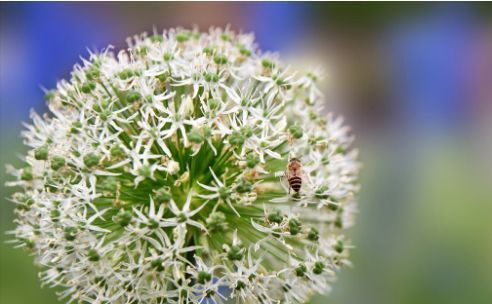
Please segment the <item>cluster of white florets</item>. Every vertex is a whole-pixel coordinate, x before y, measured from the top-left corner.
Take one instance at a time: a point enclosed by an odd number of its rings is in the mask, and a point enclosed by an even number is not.
[[[129,39],[129,49],[116,52],[110,47],[75,66],[70,81],[60,81],[56,89],[45,94],[50,114],[41,117],[32,113],[33,122],[22,135],[29,149],[23,168],[8,168],[16,180],[8,184],[22,188],[11,198],[16,204],[17,228],[13,231],[18,245],[30,249],[43,270],[40,276],[45,284],[64,287],[60,295],[73,301],[93,303],[198,303],[206,298],[217,303],[229,298],[249,303],[304,302],[312,292],[326,292],[337,268],[346,264],[349,245],[342,231],[351,225],[356,206],[353,195],[358,191],[359,164],[356,151],[350,148],[352,138],[341,120],[323,112],[321,94],[316,85],[318,74],[294,74],[272,55],[259,52],[251,34],[237,34],[227,30],[213,29],[206,33],[181,29],[173,29],[150,37],[144,34]],[[302,188],[299,193],[291,192],[283,174],[291,157],[299,158],[303,166]]]

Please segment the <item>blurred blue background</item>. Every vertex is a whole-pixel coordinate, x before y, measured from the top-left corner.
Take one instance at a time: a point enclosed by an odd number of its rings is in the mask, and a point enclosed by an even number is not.
[[[343,270],[329,298],[315,297],[312,303],[448,303],[492,303],[492,5],[484,3],[142,3],[0,3],[0,164],[19,163],[17,156],[25,151],[19,136],[23,121],[28,121],[29,109],[45,112],[42,87],[53,88],[57,80],[68,77],[72,67],[89,49],[98,50],[110,44],[123,48],[126,37],[142,32],[178,26],[189,27],[196,25],[205,30],[212,26],[229,26],[235,30],[254,31],[261,49],[280,53],[283,58],[297,66],[323,66],[328,74],[325,83],[327,107],[344,115],[353,127],[365,166],[357,225],[349,233],[357,246],[353,251],[354,268]],[[58,303],[53,290],[40,287],[32,260],[22,251],[11,248],[3,232],[13,228],[12,204],[3,199],[0,203],[0,303]],[[10,190],[1,185],[1,198],[8,197]],[[8,178],[1,169],[0,180],[3,184]]]

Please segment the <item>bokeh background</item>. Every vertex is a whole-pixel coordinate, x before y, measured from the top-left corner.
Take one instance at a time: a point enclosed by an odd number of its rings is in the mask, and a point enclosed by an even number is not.
[[[234,29],[255,32],[261,49],[281,53],[283,59],[299,66],[324,66],[327,76],[323,84],[328,108],[344,115],[353,128],[365,167],[363,176],[357,225],[349,233],[356,245],[352,257],[354,268],[343,270],[330,297],[314,297],[313,303],[363,304],[424,303],[492,303],[492,4],[486,3],[214,3],[0,3],[0,164],[19,164],[18,155],[25,151],[19,136],[23,121],[28,121],[29,109],[45,112],[41,87],[52,88],[58,79],[68,77],[71,67],[91,50],[98,50],[110,44],[123,48],[126,37],[140,32],[177,26],[189,27],[196,25],[205,31],[209,26],[229,26]],[[8,238],[3,232],[13,228],[12,204],[5,199],[11,190],[2,186],[7,179],[3,167],[0,171],[1,192],[0,213],[0,303],[18,304],[31,303],[59,303],[52,290],[40,287],[32,260],[26,253],[5,243]]]

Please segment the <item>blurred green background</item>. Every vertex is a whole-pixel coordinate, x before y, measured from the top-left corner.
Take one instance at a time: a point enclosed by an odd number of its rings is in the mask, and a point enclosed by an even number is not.
[[[40,86],[50,88],[61,78],[67,77],[74,63],[90,49],[100,49],[110,43],[122,48],[126,37],[147,30],[197,25],[204,31],[210,26],[229,26],[235,30],[254,31],[261,49],[282,53],[282,58],[297,66],[324,67],[328,76],[324,84],[328,108],[344,115],[356,135],[364,167],[357,225],[348,232],[356,246],[352,253],[353,268],[342,270],[330,296],[313,298],[313,303],[365,304],[422,303],[492,303],[492,8],[490,3],[214,3],[0,3],[0,164],[19,163],[18,156],[24,152],[19,133],[31,107],[40,112],[46,111]],[[13,228],[13,205],[5,199],[12,190],[2,186],[8,179],[2,168],[0,172],[1,189],[0,225],[0,303],[18,304],[31,303],[58,303],[54,291],[40,286],[31,257],[7,244],[8,236],[3,233]]]

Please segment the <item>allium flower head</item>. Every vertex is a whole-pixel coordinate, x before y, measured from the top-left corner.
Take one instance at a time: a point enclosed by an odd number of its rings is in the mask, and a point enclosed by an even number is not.
[[[351,149],[352,138],[340,119],[322,111],[323,100],[316,83],[319,75],[292,71],[271,54],[260,53],[252,36],[214,28],[205,34],[195,30],[173,29],[150,37],[144,34],[128,39],[129,48],[118,52],[110,47],[75,66],[69,81],[61,80],[55,90],[47,92],[46,99],[50,112],[42,117],[32,112],[32,122],[22,134],[30,150],[25,157],[25,167],[8,169],[16,180],[8,184],[21,189],[11,197],[16,204],[17,228],[12,232],[18,245],[31,251],[42,270],[40,276],[44,284],[61,287],[60,296],[80,303],[199,303],[204,300],[220,303],[228,298],[249,303],[305,302],[310,294],[327,292],[338,268],[347,263],[349,243],[342,230],[352,225],[359,168],[356,151]],[[294,156],[302,165],[300,192],[292,191],[284,172]]]

